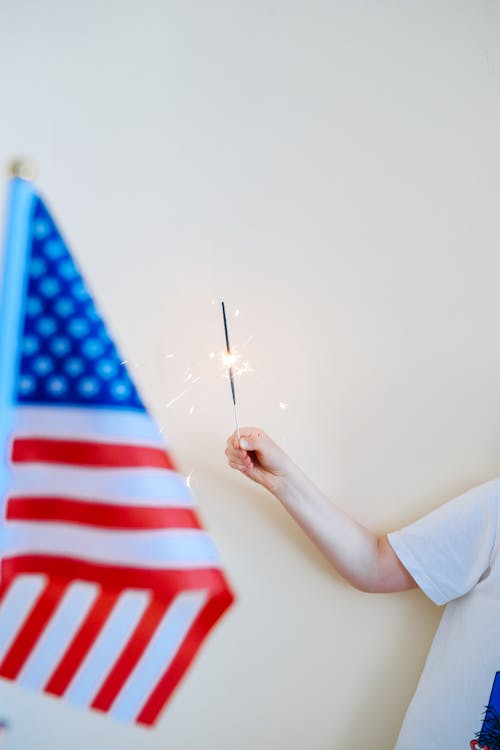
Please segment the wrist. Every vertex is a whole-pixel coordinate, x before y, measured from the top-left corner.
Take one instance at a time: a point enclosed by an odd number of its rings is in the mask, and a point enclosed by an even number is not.
[[[308,481],[301,469],[295,464],[290,461],[290,465],[284,473],[277,475],[271,492],[283,505],[288,506],[296,498],[303,493],[304,487],[304,483]]]

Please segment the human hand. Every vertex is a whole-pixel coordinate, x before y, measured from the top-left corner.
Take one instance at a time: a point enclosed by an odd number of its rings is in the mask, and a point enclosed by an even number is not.
[[[294,469],[294,464],[284,451],[261,429],[252,427],[240,428],[240,441],[236,432],[228,438],[227,445],[225,452],[230,466],[264,487],[275,495]]]

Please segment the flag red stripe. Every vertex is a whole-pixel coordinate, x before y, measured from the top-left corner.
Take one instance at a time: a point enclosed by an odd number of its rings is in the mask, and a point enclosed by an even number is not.
[[[125,468],[139,467],[176,469],[168,453],[163,449],[145,446],[125,444],[115,444],[95,442],[66,440],[56,440],[40,438],[16,438],[13,443],[12,456],[13,463],[39,462],[77,465],[90,467]]]
[[[4,558],[1,562],[1,574],[7,580],[24,573],[41,573],[53,578],[70,582],[76,579],[94,582],[111,589],[127,588],[152,589],[160,599],[166,600],[172,595],[184,590],[207,589],[216,593],[227,590],[227,583],[221,571],[215,568],[167,569],[163,570],[110,565],[93,563],[69,557],[52,555],[19,555],[14,557]]]
[[[10,587],[14,582],[14,579],[6,579],[1,574],[1,569],[0,571],[0,604],[1,604],[8,591]]]
[[[94,642],[121,593],[120,591],[103,591],[97,598],[65,652],[56,668],[45,686],[44,691],[60,696],[65,692],[79,667]]]
[[[8,500],[6,515],[7,519],[13,521],[33,521],[64,522],[108,528],[133,529],[202,528],[194,511],[183,508],[118,505],[109,503],[93,501],[82,501],[74,499],[50,497],[13,497]]]
[[[104,711],[108,710],[118,695],[125,682],[141,657],[148,645],[172,600],[162,602],[152,599],[119,658],[92,702],[91,707]]]
[[[12,680],[17,677],[46,625],[56,608],[67,586],[68,582],[49,580],[37,600],[0,665],[0,675]]]
[[[226,590],[219,595],[211,598],[203,608],[191,626],[173,660],[136,718],[136,722],[151,725],[155,722],[158,716],[188,668],[208,633],[232,602],[233,597],[230,591]]]

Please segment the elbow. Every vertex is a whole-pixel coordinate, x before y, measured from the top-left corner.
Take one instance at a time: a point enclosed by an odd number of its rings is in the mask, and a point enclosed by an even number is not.
[[[387,590],[383,582],[378,581],[371,579],[365,579],[361,580],[351,581],[352,586],[362,593],[374,594],[387,592]]]
[[[373,535],[370,540],[369,549],[355,570],[352,570],[348,579],[352,586],[361,592],[373,594],[387,591],[388,582],[387,579],[387,573],[384,563],[384,538]]]
[[[345,578],[352,587],[363,593],[368,593],[372,594],[376,593],[380,593],[384,591],[384,582],[380,580],[374,571],[363,574],[345,576]]]

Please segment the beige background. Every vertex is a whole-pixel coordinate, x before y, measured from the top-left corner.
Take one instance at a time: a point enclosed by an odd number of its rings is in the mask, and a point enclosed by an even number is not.
[[[25,153],[39,164],[39,183],[79,261],[147,401],[172,441],[175,455],[191,479],[205,521],[220,548],[239,601],[214,632],[154,732],[127,726],[0,683],[0,716],[10,716],[14,728],[4,747],[9,750],[135,750],[290,750],[391,749],[441,613],[418,592],[375,597],[354,591],[335,575],[272,499],[226,468],[223,444],[233,425],[229,389],[210,353],[224,348],[217,300],[223,295],[229,308],[232,339],[254,369],[238,382],[241,423],[264,426],[342,507],[379,532],[396,528],[500,471],[500,354],[498,281],[500,277],[500,5],[492,0],[350,1],[89,0],[85,2],[0,0],[0,162]]]

